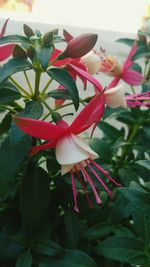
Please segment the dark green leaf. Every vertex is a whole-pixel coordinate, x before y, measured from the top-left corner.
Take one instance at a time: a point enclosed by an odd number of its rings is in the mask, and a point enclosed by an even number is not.
[[[31,161],[28,165],[27,170],[22,182],[21,191],[20,196],[21,210],[24,226],[26,231],[30,234],[37,232],[40,228],[40,225],[45,218],[46,217],[49,203],[49,193],[50,195],[49,186],[49,181],[47,173],[41,168],[34,165]]]
[[[50,240],[42,239],[44,240],[40,240],[35,243],[33,248],[36,253],[39,253],[44,255],[56,257],[57,255],[57,257],[61,255],[63,253],[63,249],[56,243]]]
[[[90,144],[90,146],[101,158],[105,159],[110,160],[111,152],[110,142],[109,144],[107,140],[105,140],[96,138],[92,138],[90,141],[89,146]]]
[[[75,83],[73,79],[66,70],[59,68],[53,68],[47,71],[47,72],[50,77],[51,77],[66,88],[69,92],[70,96],[71,97],[76,110],[78,109],[79,105],[79,99],[78,90]]]
[[[46,47],[42,46],[39,44],[37,44],[35,48],[37,57],[39,60],[43,69],[45,70],[47,68],[51,55],[53,51],[53,47],[52,46]]]
[[[1,37],[0,40],[0,44],[13,43],[17,43],[28,44],[32,44],[32,42],[26,37],[18,35],[9,35],[7,36]]]
[[[79,223],[77,215],[74,211],[68,210],[65,214],[64,216],[65,226],[67,234],[67,238],[69,242],[69,246],[70,248],[74,248],[76,247],[79,240]]]
[[[45,35],[44,33],[43,39],[43,43],[44,47],[50,47],[51,43],[52,43],[54,36],[54,31],[51,31],[47,32]]]
[[[48,266],[55,267],[96,267],[96,265],[94,261],[86,254],[85,253],[78,250],[65,250],[65,252],[62,258],[54,259],[55,260],[51,259],[43,260],[39,263],[39,267],[50,267]]]
[[[147,45],[143,45],[141,46],[140,46],[133,56],[132,59],[132,60],[136,60],[142,58],[143,57],[150,56],[150,49]]]
[[[11,83],[7,81],[0,84],[0,104],[7,104],[20,98],[21,96],[21,95],[17,88]]]
[[[32,265],[32,255],[30,250],[26,250],[28,251],[25,251],[21,254],[17,260],[15,267],[31,267]]]
[[[28,101],[30,102],[26,102],[26,104],[25,109],[17,114],[18,116],[31,118],[35,119],[39,119],[42,116],[43,112],[43,107],[41,103],[42,102],[36,101]]]
[[[120,237],[115,236],[113,237],[111,237],[102,242],[97,245],[96,250],[98,254],[102,255],[107,258],[113,259],[118,261],[125,262],[132,264],[143,264],[147,261],[147,257],[144,251],[145,251],[145,245],[144,241],[141,240],[136,238],[130,237],[118,236]]]
[[[150,170],[150,160],[138,160],[140,161],[136,161],[136,164],[140,165],[149,170]]]
[[[17,58],[12,58],[14,59],[10,59],[5,65],[4,64],[0,71],[0,82],[2,82],[10,76],[18,72],[27,70],[32,69],[32,66],[30,62],[25,59]]]
[[[30,38],[32,36],[34,36],[34,32],[33,31],[28,25],[24,24],[23,27],[25,35]]]
[[[9,130],[10,126],[11,126],[12,118],[11,114],[9,113],[7,113],[5,117],[3,119],[0,125],[0,135],[1,135]]]
[[[16,45],[13,51],[13,57],[16,58],[22,58],[26,59],[27,58],[27,54],[25,50],[23,49],[25,48],[20,47],[22,46]]]
[[[108,235],[112,232],[112,225],[111,227],[110,223],[106,222],[101,222],[97,224],[90,228],[86,231],[84,233],[84,237],[89,240],[98,240],[99,238],[103,238]]]
[[[6,199],[9,195],[14,185],[13,183],[13,179],[20,169],[28,152],[30,147],[31,147],[31,140],[29,136],[23,136],[16,144],[16,146],[13,145],[11,140],[10,137],[7,137],[2,144],[0,148],[0,189],[1,187],[0,194],[0,198],[2,199]]]
[[[57,90],[53,90],[48,93],[47,96],[50,97],[54,98],[55,99],[70,99],[70,96],[68,90],[64,89],[59,90],[58,88]]]
[[[135,41],[135,39],[123,38],[119,38],[121,39],[116,40],[116,42],[122,43],[129,46],[132,46]]]
[[[104,133],[104,136],[106,136],[113,141],[117,139],[122,135],[120,130],[117,129],[108,123],[103,121],[101,121],[98,125],[99,129]]]

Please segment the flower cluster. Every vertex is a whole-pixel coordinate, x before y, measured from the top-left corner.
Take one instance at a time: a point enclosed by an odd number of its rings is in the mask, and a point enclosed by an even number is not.
[[[14,115],[14,122],[25,133],[37,139],[44,140],[43,144],[34,145],[29,152],[29,157],[36,157],[39,151],[46,150],[55,149],[56,160],[61,166],[61,176],[70,173],[74,203],[74,209],[78,212],[76,181],[80,183],[83,191],[85,194],[90,206],[92,206],[86,188],[86,184],[89,184],[94,194],[97,203],[101,204],[102,202],[98,193],[98,189],[92,178],[94,176],[111,198],[112,194],[110,190],[101,177],[99,173],[105,176],[109,181],[117,186],[121,186],[109,175],[95,160],[99,157],[82,138],[80,134],[93,126],[92,135],[95,128],[102,118],[106,107],[115,108],[123,107],[122,108],[142,106],[150,107],[150,92],[129,94],[125,95],[125,90],[126,84],[132,86],[138,86],[142,84],[144,80],[143,75],[133,67],[135,66],[134,57],[138,50],[138,42],[134,41],[128,54],[122,66],[116,58],[111,55],[106,55],[106,52],[101,48],[99,52],[94,49],[98,36],[95,34],[84,34],[77,37],[74,37],[64,29],[63,38],[59,36],[57,30],[50,31],[43,36],[39,31],[34,32],[29,26],[25,25],[24,30],[26,36],[4,36],[8,20],[7,20],[2,29],[0,35],[0,61],[7,60],[6,64],[2,67],[0,80],[1,84],[5,84],[9,78],[9,83],[16,86],[20,92],[22,97],[25,101],[34,100],[38,101],[48,109],[48,114],[40,119],[30,118],[21,115],[21,111]],[[77,112],[79,106],[83,108],[80,113],[76,115],[74,121],[69,125],[62,117],[67,114],[60,115],[58,111],[64,107],[73,104]],[[83,89],[87,89],[87,83],[89,83],[93,89],[89,98],[84,100],[79,97],[81,87],[78,91],[77,84],[77,78],[80,78],[83,84]],[[23,71],[30,90],[30,93],[24,89],[22,85],[18,84],[12,75],[19,71]],[[110,76],[110,83],[103,87],[96,77],[101,73]],[[35,91],[30,83],[26,71],[32,69],[35,73]],[[40,84],[40,79],[44,72],[50,80],[41,91]],[[66,46],[64,50],[57,49],[57,42],[65,42]],[[47,99],[51,97],[55,98],[54,106],[48,104]],[[57,88],[53,87],[53,80],[58,83]],[[45,121],[51,115],[53,122]],[[65,100],[72,100],[67,104]]]

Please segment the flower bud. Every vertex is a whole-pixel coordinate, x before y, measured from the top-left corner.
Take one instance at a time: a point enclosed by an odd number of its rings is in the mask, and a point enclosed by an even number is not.
[[[87,54],[81,58],[81,63],[82,63],[87,67],[88,71],[91,75],[95,74],[99,71],[100,67],[100,60],[99,56],[95,54],[93,50],[91,51]]]
[[[83,34],[77,37],[72,39],[68,44],[63,54],[64,57],[79,58],[83,56],[92,50],[96,43],[98,36],[97,34],[92,34],[88,33],[90,34]]]

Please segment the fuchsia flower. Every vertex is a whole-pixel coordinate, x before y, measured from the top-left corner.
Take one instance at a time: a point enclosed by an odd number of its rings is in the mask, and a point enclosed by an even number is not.
[[[109,88],[116,86],[120,80],[121,79],[123,80],[130,85],[140,85],[142,82],[144,78],[143,78],[142,74],[136,71],[131,69],[131,68],[134,64],[134,62],[132,59],[133,56],[137,50],[137,43],[135,42],[132,47],[123,65],[124,66],[120,66],[118,62],[113,57],[109,57],[105,56],[105,58],[101,60],[101,64],[100,71],[107,73],[108,75],[112,75],[116,77],[112,80],[112,81],[109,86]]]
[[[103,115],[104,109],[104,94],[98,94],[91,100],[79,114],[70,126],[63,120],[58,121],[57,125],[39,120],[34,120],[32,119],[15,116],[15,121],[18,127],[26,133],[34,137],[42,139],[48,141],[41,145],[32,148],[30,155],[36,154],[38,151],[53,148],[55,147],[56,157],[57,160],[61,166],[61,174],[63,175],[70,172],[71,177],[73,194],[74,202],[74,210],[79,211],[77,203],[77,194],[75,181],[75,177],[79,180],[90,206],[92,205],[87,194],[85,185],[85,181],[89,183],[95,196],[95,198],[98,204],[102,203],[97,191],[97,189],[89,174],[87,169],[89,169],[100,183],[106,191],[110,197],[112,197],[112,193],[97,173],[95,169],[96,169],[106,176],[111,182],[118,186],[120,185],[101,167],[93,160],[99,157],[78,135],[79,134],[89,128],[95,121],[99,121]]]
[[[9,44],[1,46],[0,47],[0,61],[2,61],[6,59],[11,56],[15,45],[13,44]],[[7,19],[3,26],[1,31],[0,34],[0,38],[2,38],[4,36],[6,29],[8,21],[8,19]]]
[[[150,91],[146,92],[145,92],[137,94],[127,95],[126,97],[127,105],[132,108],[140,106],[150,107]]]

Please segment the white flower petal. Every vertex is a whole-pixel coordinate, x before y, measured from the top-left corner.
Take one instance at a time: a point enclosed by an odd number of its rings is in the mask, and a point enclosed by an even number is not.
[[[58,162],[62,165],[74,164],[80,162],[89,158],[89,153],[77,144],[72,137],[72,135],[70,135],[62,138],[57,142],[56,147],[56,158]]]
[[[109,107],[114,108],[122,107],[126,108],[127,106],[126,100],[125,98],[123,85],[118,85],[120,86],[117,86],[113,88],[106,90],[104,94],[105,94],[105,102]]]
[[[73,168],[74,164],[70,164],[66,165],[62,165],[61,168],[61,174],[62,176],[68,172]]]
[[[73,135],[72,136],[72,137],[77,145],[81,148],[87,152],[88,152],[89,156],[91,159],[95,159],[99,157],[98,154],[91,149],[88,144],[83,141],[79,136]]]
[[[95,55],[93,51],[90,51],[90,52],[86,54],[86,55],[81,58],[81,62],[88,68],[88,72],[93,75],[94,74],[95,74],[99,71],[100,67],[100,60],[98,55],[97,57],[96,53]]]

